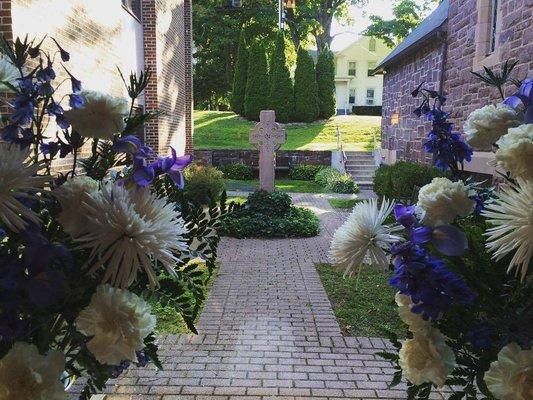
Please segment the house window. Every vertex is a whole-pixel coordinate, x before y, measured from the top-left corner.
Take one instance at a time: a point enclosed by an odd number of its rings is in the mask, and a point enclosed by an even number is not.
[[[490,0],[491,2],[491,6],[490,11],[491,15],[490,30],[490,44],[489,48],[491,53],[495,51],[496,45],[497,31],[498,15],[498,11],[499,1],[497,0]]]
[[[141,0],[122,0],[122,4],[125,9],[131,14],[135,17],[140,20],[141,18]]]
[[[355,104],[356,93],[356,89],[354,88],[350,88],[349,91],[349,104]]]
[[[367,105],[374,105],[374,97],[375,93],[374,89],[367,89],[366,102]]]
[[[369,51],[371,52],[375,52],[376,50],[376,39],[372,37],[371,37],[369,41]]]
[[[355,77],[356,75],[356,62],[349,62],[348,65],[348,76],[352,76]]]
[[[376,68],[377,64],[375,61],[369,61],[368,64],[367,76],[374,76],[373,71]]]

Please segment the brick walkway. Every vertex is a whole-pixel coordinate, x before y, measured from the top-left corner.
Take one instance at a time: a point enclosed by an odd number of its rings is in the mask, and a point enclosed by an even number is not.
[[[306,239],[260,240],[243,240],[223,238],[220,248],[221,268],[197,325],[199,335],[171,335],[161,339],[161,356],[165,367],[163,371],[130,368],[123,377],[110,384],[108,400],[137,399],[157,400],[244,399],[383,399],[405,399],[404,385],[392,390],[387,389],[392,367],[373,353],[386,346],[380,338],[348,338],[342,336],[326,295],[313,264],[326,261],[331,235],[343,220],[343,215],[333,210],[323,195],[295,194],[294,199],[298,204],[311,208],[319,215],[322,223],[321,236]]]

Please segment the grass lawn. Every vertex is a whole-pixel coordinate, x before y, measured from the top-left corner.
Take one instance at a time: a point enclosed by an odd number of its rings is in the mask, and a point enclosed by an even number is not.
[[[156,301],[149,301],[150,305],[152,309],[152,313],[156,316],[157,322],[155,331],[159,334],[171,334],[190,333],[190,331],[184,322],[180,314],[171,306],[164,306]],[[208,296],[218,270],[215,270],[206,285],[204,293],[206,300]],[[208,271],[205,269],[203,277],[206,280],[209,276]],[[203,308],[203,303],[198,312],[198,316]]]
[[[321,186],[313,181],[282,179],[276,179],[275,184],[277,189],[284,192],[305,193],[321,193],[325,191]],[[235,191],[244,190],[254,190],[259,188],[259,180],[240,180],[226,179],[226,190],[237,190]]]
[[[292,123],[284,125],[287,135],[287,141],[281,149],[286,150],[337,150],[337,126],[341,132],[343,139],[343,146],[345,150],[373,150],[373,133],[375,133],[377,141],[380,137],[380,129],[381,117],[371,116],[335,116],[328,120],[311,123]],[[231,112],[207,111],[194,111],[194,141],[195,149],[248,149],[253,148],[249,143],[249,133],[255,122],[245,120]]]
[[[343,278],[343,271],[335,269],[330,264],[321,264],[316,267],[333,308],[334,312],[343,332],[347,336],[385,336],[383,328],[397,333],[399,337],[405,337],[407,331],[405,325],[399,318],[394,298],[395,292],[388,284],[389,273],[366,266],[362,270],[359,276]]]
[[[355,204],[363,200],[359,199],[329,199],[328,201],[333,208],[335,208],[349,211],[353,208]]]

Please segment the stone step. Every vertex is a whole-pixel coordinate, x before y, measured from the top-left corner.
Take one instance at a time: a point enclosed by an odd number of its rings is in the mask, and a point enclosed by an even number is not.
[[[361,170],[368,170],[372,171],[376,170],[375,166],[371,165],[352,164],[345,164],[346,169]]]
[[[362,161],[358,160],[354,161],[350,160],[347,160],[345,164],[346,166],[350,165],[351,166],[362,166],[375,167],[375,165],[373,161]]]
[[[360,156],[346,155],[346,158],[349,160],[374,160],[374,157],[372,155],[368,156]]]

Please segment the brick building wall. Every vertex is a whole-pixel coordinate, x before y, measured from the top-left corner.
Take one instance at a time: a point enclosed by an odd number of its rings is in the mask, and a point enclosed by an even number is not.
[[[420,83],[425,82],[427,87],[434,90],[439,90],[441,78],[443,55],[443,45],[441,40],[434,40],[402,60],[401,62],[390,67],[384,77],[382,132],[382,152],[390,164],[398,160],[407,160],[417,162],[429,162],[430,158],[423,150],[424,137],[431,127],[430,123],[413,115],[413,111],[419,104],[419,99],[412,98],[411,93]]]
[[[458,131],[462,130],[463,123],[472,111],[487,104],[501,101],[498,91],[479,82],[470,71],[481,71],[483,65],[497,69],[508,59],[520,60],[514,72],[515,77],[522,79],[533,74],[533,0],[499,0],[497,40],[494,52],[488,54],[486,50],[486,38],[481,33],[486,27],[488,0],[451,0],[449,7],[446,34],[447,49],[443,82],[443,92],[448,98],[446,109],[451,111],[451,118]],[[438,60],[442,55],[442,48],[434,43],[422,48],[406,57],[395,60],[394,65],[386,69],[384,87],[382,154],[387,162],[391,163],[401,159],[424,162],[429,162],[430,158],[425,154],[421,146],[429,129],[429,124],[423,124],[412,113],[416,103],[410,96],[410,89],[416,87],[423,79],[431,83],[436,90],[439,86],[439,73],[428,60]],[[487,174],[493,174],[495,169],[486,164],[493,157],[492,153],[475,152],[473,162],[464,166],[471,171]],[[510,95],[517,89],[510,84],[505,90],[505,96]]]

